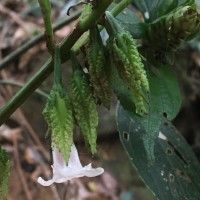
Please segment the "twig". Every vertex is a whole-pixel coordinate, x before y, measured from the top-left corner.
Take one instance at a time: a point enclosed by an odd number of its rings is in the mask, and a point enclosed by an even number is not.
[[[14,21],[20,26],[24,29],[25,32],[27,32],[27,28],[25,24],[16,13],[0,4],[0,12],[4,13],[5,14],[10,16],[13,20]]]
[[[30,134],[32,138],[39,147],[47,161],[50,161],[50,158],[47,153],[44,147],[40,141],[37,135],[26,118],[20,108],[19,110],[18,108],[17,113],[17,119],[20,123],[22,125],[27,129]],[[11,87],[9,85],[7,88],[8,98],[13,95],[13,91]],[[2,74],[3,79],[7,79],[7,74],[3,69]]]
[[[30,134],[32,138],[38,146],[40,150],[48,162],[50,161],[50,159],[49,155],[41,142],[34,130],[31,126],[27,119],[26,118],[21,110],[22,109],[18,109],[17,111],[17,115],[19,118],[20,123],[27,129]]]
[[[0,85],[10,85],[18,87],[23,87],[24,85],[24,84],[16,82],[8,81],[1,81],[0,79]],[[39,89],[35,90],[35,92],[36,93],[46,98],[48,97],[48,94]]]
[[[19,175],[19,180],[20,180],[23,187],[23,188],[28,200],[32,200],[32,197],[30,192],[29,191],[28,184],[26,180],[22,171],[19,159],[18,148],[18,144],[16,139],[14,139],[14,153],[16,164],[16,169]]]
[[[14,51],[4,58],[0,63],[0,70],[4,68],[11,62],[17,58],[29,49],[33,47],[34,45],[38,44],[38,43],[43,41],[44,35],[45,34],[41,33],[40,34],[31,39],[27,42],[19,47]],[[63,21],[59,22],[54,26],[53,25],[53,30],[56,31],[63,27],[64,25],[68,24],[77,18],[80,14],[80,12],[76,12],[75,14],[69,17],[66,17]]]

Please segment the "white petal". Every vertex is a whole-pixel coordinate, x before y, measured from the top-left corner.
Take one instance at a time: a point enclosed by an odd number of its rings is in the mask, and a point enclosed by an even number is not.
[[[104,171],[104,169],[100,167],[99,168],[95,168],[88,170],[83,168],[82,172],[84,175],[85,176],[89,177],[93,177],[101,175]]]
[[[161,132],[160,131],[158,137],[163,140],[167,140],[167,137]]]
[[[46,181],[40,177],[37,179],[38,183],[39,183],[44,186],[49,186],[54,183],[53,179]]]
[[[44,186],[48,186],[55,182],[56,183],[61,183],[71,179],[85,176],[90,177],[98,176],[104,172],[104,169],[100,167],[98,168],[92,168],[92,167],[91,163],[84,167],[83,168],[80,162],[77,150],[74,144],[73,144],[71,148],[70,158],[69,159],[68,166],[65,165],[65,162],[63,157],[61,153],[59,153],[58,149],[54,148],[53,151],[53,167],[52,165],[53,171],[53,178],[50,180],[46,181],[39,177],[37,181],[42,185]]]
[[[58,167],[65,167],[66,165],[64,159],[62,155],[57,148],[54,148],[53,151],[53,166],[57,168]]]
[[[82,169],[87,169],[88,170],[92,169],[92,167],[91,163],[87,165]]]
[[[80,169],[82,168],[82,165],[81,165],[77,150],[74,144],[73,144],[71,148],[70,159],[69,157],[68,167]]]

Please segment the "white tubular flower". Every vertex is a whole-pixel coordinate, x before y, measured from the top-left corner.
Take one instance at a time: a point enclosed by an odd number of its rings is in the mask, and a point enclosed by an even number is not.
[[[68,166],[66,166],[64,159],[60,152],[59,152],[57,148],[54,148],[53,151],[53,166],[52,164],[53,172],[53,178],[50,180],[46,181],[40,177],[39,177],[37,181],[42,185],[45,186],[49,186],[55,182],[56,183],[61,183],[71,179],[85,176],[90,177],[94,177],[99,175],[103,173],[104,171],[104,169],[100,167],[98,168],[92,168],[91,163],[84,167],[81,165],[77,150],[74,144],[73,144],[71,148],[71,150],[70,157],[68,162]]]

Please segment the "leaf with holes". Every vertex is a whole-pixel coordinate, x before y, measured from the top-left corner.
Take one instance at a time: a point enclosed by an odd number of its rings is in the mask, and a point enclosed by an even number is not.
[[[149,160],[154,160],[154,140],[158,137],[160,125],[162,121],[162,114],[166,114],[169,120],[173,119],[177,114],[180,108],[181,100],[179,88],[176,76],[171,66],[158,64],[159,70],[155,74],[151,72],[149,74],[150,91],[149,100],[149,114],[143,117],[140,117],[133,113],[132,115],[145,129],[146,133],[143,139],[144,144]]]
[[[155,159],[154,163],[149,164],[143,144],[142,136],[146,134],[144,128],[123,109],[122,106],[119,106],[117,114],[117,121],[118,129],[121,141],[133,165],[138,171],[139,174],[145,183],[152,191],[156,197],[160,200],[164,200],[168,199],[173,200],[195,200],[199,199],[200,193],[200,169],[199,164],[191,149],[184,139],[171,124],[163,118],[162,124],[159,131],[159,136],[155,140]]]
[[[134,107],[130,97],[130,92],[122,83],[116,81],[115,80],[115,85],[114,89],[120,101],[120,103],[131,115],[144,129],[146,133],[143,139],[148,159],[150,160],[154,160],[154,141],[157,137],[159,132],[160,125],[162,121],[162,115],[165,113],[170,120],[174,118],[177,114],[180,108],[181,102],[180,93],[178,83],[174,72],[171,66],[159,64],[157,64],[157,69],[154,68],[155,73],[149,71],[149,78],[148,76],[150,87],[150,91],[148,100],[149,104],[149,111],[148,115],[138,116],[134,111]]]

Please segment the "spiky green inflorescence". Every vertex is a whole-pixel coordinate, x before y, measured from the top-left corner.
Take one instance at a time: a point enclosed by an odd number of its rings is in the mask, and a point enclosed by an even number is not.
[[[187,40],[191,34],[193,34],[199,27],[200,18],[195,6],[181,6],[176,9],[168,14],[154,21],[153,23],[149,24],[149,27],[147,31],[147,41],[144,41],[151,45],[154,49],[160,49],[165,50],[176,49],[182,42]]]
[[[117,68],[119,75],[121,78],[126,84],[130,89],[132,91],[133,95],[134,102],[136,106],[136,112],[141,115],[142,115],[147,112],[145,105],[145,100],[144,96],[145,96],[143,91],[144,89],[147,93],[149,90],[149,83],[148,81],[146,72],[134,40],[129,32],[123,30],[119,25],[114,17],[108,12],[106,12],[106,14],[108,22],[108,29],[110,33],[108,44],[114,62]]]
[[[104,48],[98,28],[99,27],[93,27],[90,31],[90,40],[87,47],[86,53],[89,66],[90,83],[91,83],[94,89],[94,96],[95,98],[97,103],[102,103],[105,107],[109,108],[110,106],[110,101],[112,93],[111,82],[110,84],[109,77],[109,69],[106,69],[106,62]]]
[[[8,158],[8,153],[0,147],[0,197],[5,198],[7,197],[8,191],[9,180],[10,170],[10,162]]]
[[[71,81],[71,86],[72,88],[71,95],[73,106],[75,117],[77,123],[80,128],[85,140],[86,144],[87,145],[88,145],[90,149],[92,154],[96,154],[96,144],[97,136],[96,129],[98,125],[98,115],[95,102],[92,95],[92,90],[89,82],[81,68],[76,60],[75,55],[73,55],[72,60],[73,69],[73,73]]]
[[[68,161],[71,149],[71,147],[73,143],[73,122],[72,109],[69,97],[64,89],[61,85],[55,84],[52,89],[51,91],[43,113],[50,129],[52,133],[51,137],[52,139],[52,144],[56,146],[62,154],[64,157],[65,161]]]

